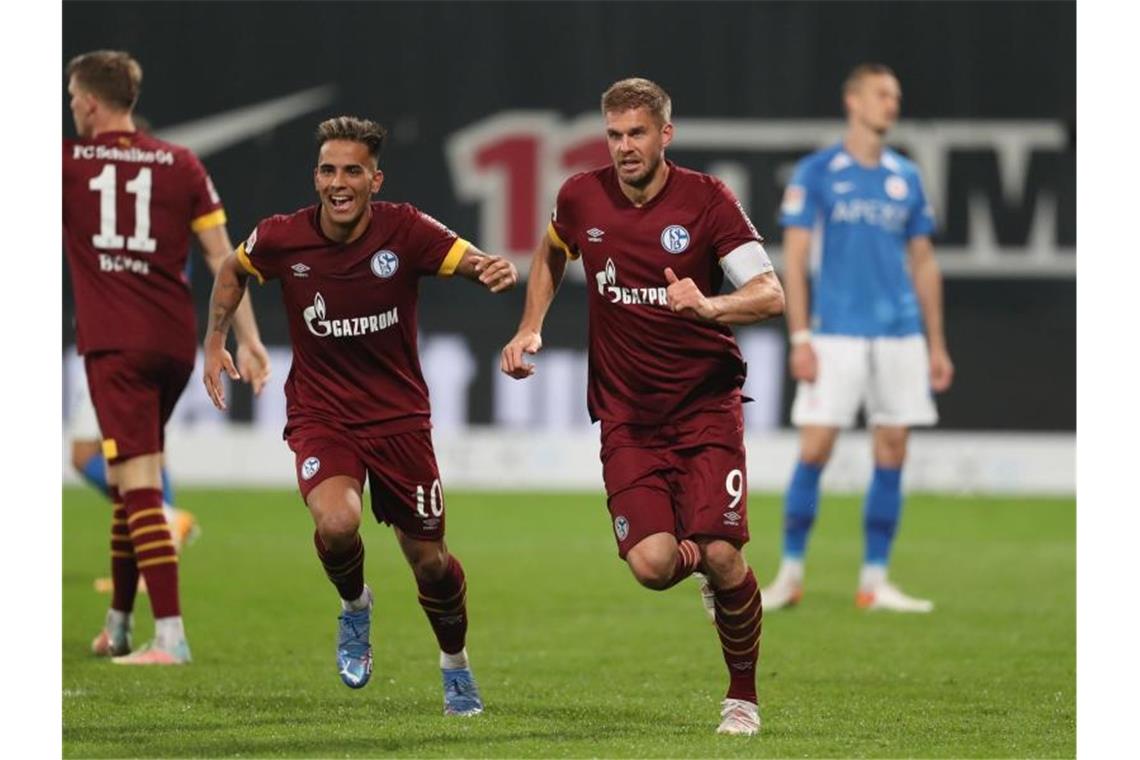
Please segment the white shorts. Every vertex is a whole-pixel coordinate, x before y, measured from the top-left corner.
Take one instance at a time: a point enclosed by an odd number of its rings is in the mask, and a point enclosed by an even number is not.
[[[792,423],[797,426],[853,427],[859,407],[864,404],[868,425],[899,427],[926,426],[936,424],[938,417],[930,386],[928,352],[924,336],[870,338],[838,335],[814,335],[811,341],[819,365],[815,383],[799,382],[792,410]]]
[[[102,442],[102,438],[98,422],[89,391],[86,376],[81,362],[78,366],[79,370],[72,378],[73,383],[68,430],[68,435],[71,440],[90,441]]]

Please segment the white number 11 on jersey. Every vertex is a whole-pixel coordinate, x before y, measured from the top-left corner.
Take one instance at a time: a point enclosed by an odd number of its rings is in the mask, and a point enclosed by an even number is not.
[[[100,234],[92,236],[93,247],[104,250],[121,250],[124,246],[124,237],[116,233],[116,166],[108,163],[99,175],[90,180],[89,188],[100,193]],[[133,180],[126,182],[125,191],[135,195],[135,233],[125,240],[127,250],[135,252],[152,253],[156,250],[156,240],[150,237],[150,201],[152,184],[152,170],[144,166]]]

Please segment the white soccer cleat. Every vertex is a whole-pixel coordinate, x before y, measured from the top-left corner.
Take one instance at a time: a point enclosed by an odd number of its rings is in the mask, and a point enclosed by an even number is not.
[[[722,720],[716,731],[717,734],[753,736],[759,733],[761,725],[760,717],[757,704],[737,699],[725,699],[722,703],[721,716]]]
[[[798,580],[791,575],[781,572],[770,585],[761,589],[761,598],[763,606],[765,612],[780,609],[789,608],[798,604],[802,597],[803,591],[802,581]]]
[[[191,663],[191,654],[187,643],[184,638],[172,647],[168,648],[161,647],[155,642],[151,642],[135,652],[122,656],[112,657],[112,663],[119,665],[143,666],[156,665],[183,665]]]
[[[910,597],[888,581],[884,581],[871,588],[861,588],[858,592],[856,598],[856,606],[862,609],[871,610],[885,610],[898,612],[921,613],[929,613],[933,611],[934,605],[933,601]]]
[[[703,606],[710,620],[715,624],[715,593],[710,584],[707,577],[702,573],[698,572],[694,572],[693,577],[698,581],[700,594]]]

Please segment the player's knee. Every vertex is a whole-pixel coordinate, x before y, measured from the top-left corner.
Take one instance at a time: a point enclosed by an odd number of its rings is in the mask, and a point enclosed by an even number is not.
[[[826,466],[832,452],[837,435],[836,431],[825,428],[810,427],[802,429],[800,439],[800,459],[807,464],[818,467]]]
[[[813,466],[822,468],[826,465],[830,457],[833,446],[833,441],[825,439],[813,440],[808,440],[802,441],[801,446],[800,459],[805,463]]]
[[[631,552],[627,556],[627,562],[637,582],[647,588],[654,590],[663,590],[670,587],[673,573],[674,561],[672,557],[667,558],[655,556],[644,552],[637,553]]]
[[[875,452],[875,464],[881,467],[901,467],[905,460],[907,447],[907,437],[905,432],[892,432],[887,433],[881,432],[876,436],[874,448]]]
[[[100,446],[97,442],[77,441],[72,443],[71,450],[71,461],[73,466],[77,471],[81,472],[85,471],[88,463],[92,457],[97,456],[101,454]]]
[[[350,545],[358,532],[361,520],[360,515],[351,510],[336,510],[321,514],[317,521],[317,528],[322,540],[330,549]]]
[[[84,472],[89,458],[82,452],[73,447],[72,451],[71,460],[72,465],[75,470],[80,473]]]
[[[731,587],[737,585],[743,578],[746,571],[746,566],[742,555],[739,549],[731,543],[721,540],[714,540],[705,542],[699,542],[703,564],[708,574],[718,587]]]

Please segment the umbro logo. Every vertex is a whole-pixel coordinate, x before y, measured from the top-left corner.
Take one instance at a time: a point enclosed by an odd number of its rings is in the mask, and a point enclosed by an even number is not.
[[[854,182],[844,181],[834,183],[832,188],[835,193],[842,194],[849,192],[854,189]]]
[[[603,230],[594,227],[587,230],[588,242],[597,243],[602,241],[602,236],[605,234]]]
[[[310,267],[302,263],[296,263],[291,268],[293,272],[295,277],[307,277],[310,270]]]

